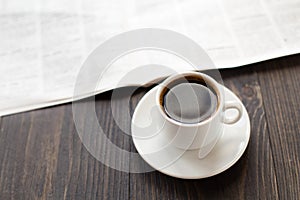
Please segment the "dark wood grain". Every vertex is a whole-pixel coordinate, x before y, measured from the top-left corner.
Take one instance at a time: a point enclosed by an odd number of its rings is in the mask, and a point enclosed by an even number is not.
[[[279,59],[270,61],[261,65],[261,67],[257,70],[262,93],[264,97],[264,104],[267,120],[272,152],[275,166],[279,192],[281,199],[300,199],[300,95],[300,56],[293,56],[285,59]]]
[[[0,145],[0,157],[1,161],[0,170],[1,175],[0,182],[0,199],[100,199],[127,199],[129,190],[129,174],[108,168],[92,157],[81,142],[74,125],[71,104],[70,104],[9,116],[3,118],[3,122],[1,126]],[[122,148],[129,144],[129,139],[121,138],[118,130],[112,128],[112,121],[110,117],[109,94],[105,94],[103,97],[97,98],[97,107],[106,117],[100,120],[100,123],[105,123],[107,130],[106,134],[112,136],[114,141],[119,144]]]
[[[62,105],[0,118],[0,199],[299,199],[300,193],[300,140],[299,136],[300,112],[299,86],[300,70],[300,54],[235,69],[221,70],[221,74],[226,86],[235,92],[245,105],[251,119],[251,136],[249,144],[244,155],[234,166],[222,173],[213,177],[199,180],[184,180],[171,177],[155,171],[144,173],[127,173],[110,168],[101,163],[91,155],[81,141],[77,133],[73,118],[71,104]],[[99,119],[93,120],[87,117],[80,122],[85,126],[89,126],[99,122],[107,137],[117,146],[127,151],[136,152],[130,136],[130,116],[138,102],[150,88],[138,89],[131,98],[128,106],[128,94],[132,93],[136,88],[124,88],[117,91],[117,96],[112,99],[112,92],[107,92],[96,97],[95,111]],[[143,162],[135,163],[129,158],[121,159],[110,152],[106,152],[106,158],[115,163],[127,165],[139,165],[148,166]],[[121,129],[113,116],[113,112],[121,121]],[[108,147],[99,145],[99,151],[105,151]],[[130,114],[123,111],[125,107],[130,107]],[[90,139],[90,145],[98,143]]]

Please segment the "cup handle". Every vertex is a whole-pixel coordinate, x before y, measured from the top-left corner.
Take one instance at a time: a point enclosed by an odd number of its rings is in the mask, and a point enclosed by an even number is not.
[[[233,124],[240,120],[240,117],[241,119],[243,113],[243,109],[240,103],[231,101],[227,102],[225,102],[224,109],[224,114],[223,123],[228,124]],[[238,114],[235,116],[231,118],[226,117],[225,112],[225,111],[229,109],[234,109],[238,111]]]

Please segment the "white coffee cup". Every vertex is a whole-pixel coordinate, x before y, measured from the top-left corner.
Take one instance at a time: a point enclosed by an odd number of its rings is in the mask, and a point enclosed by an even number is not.
[[[189,71],[171,76],[161,83],[158,87],[156,98],[156,103],[159,107],[158,112],[158,119],[163,125],[164,133],[170,141],[171,145],[174,145],[178,148],[185,150],[199,150],[198,157],[200,159],[206,157],[213,148],[222,134],[223,132],[224,124],[234,124],[241,118],[243,110],[242,106],[239,102],[225,101],[224,92],[219,84],[211,77],[202,73]],[[169,88],[181,83],[181,80],[189,81],[191,78],[200,80],[206,84],[213,91],[217,98],[217,105],[215,110],[210,117],[197,123],[184,123],[172,118],[167,114],[163,105],[164,97]],[[238,112],[234,117],[228,118],[225,115],[225,111],[229,109],[234,109]]]

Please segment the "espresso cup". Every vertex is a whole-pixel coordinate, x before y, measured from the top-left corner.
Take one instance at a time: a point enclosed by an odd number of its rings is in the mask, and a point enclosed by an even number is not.
[[[184,72],[169,77],[159,85],[156,95],[156,103],[158,106],[158,121],[162,122],[161,125],[171,145],[184,150],[194,150],[198,149],[198,158],[201,159],[207,156],[208,154],[213,148],[222,134],[224,128],[224,124],[234,124],[241,118],[243,110],[242,106],[239,102],[225,101],[224,92],[222,86],[209,76],[198,72]],[[235,116],[230,118],[226,117],[225,111],[229,109],[233,109],[237,111]]]

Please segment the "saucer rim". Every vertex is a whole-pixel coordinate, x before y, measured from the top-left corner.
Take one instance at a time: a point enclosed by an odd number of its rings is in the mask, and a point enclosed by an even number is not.
[[[155,170],[167,175],[173,177],[181,179],[201,179],[211,177],[221,173],[225,171],[231,167],[241,158],[248,146],[251,134],[251,132],[250,119],[247,111],[244,105],[238,97],[231,90],[226,87],[222,85],[219,85],[224,88],[225,93],[228,93],[233,96],[242,104],[243,110],[243,116],[245,115],[246,124],[245,127],[247,127],[245,131],[246,140],[243,140],[244,144],[242,150],[241,148],[239,152],[240,153],[234,154],[238,156],[230,162],[222,167],[204,176],[179,176],[175,173],[171,173],[164,171],[163,170],[167,168],[175,162],[172,162],[164,167],[159,169],[155,167],[146,160],[141,153],[141,149],[137,148],[136,141],[138,140],[133,137],[132,138],[135,147],[140,156],[142,157],[145,162]],[[138,103],[132,116],[132,122],[135,120],[135,116],[137,111],[144,101],[151,95],[153,91],[158,89],[158,86],[156,86],[146,93]],[[219,141],[223,137],[224,131],[220,136]],[[180,159],[187,151],[180,155]],[[190,151],[198,151],[196,150],[187,150]],[[132,127],[132,123],[131,124],[131,130],[133,130]],[[207,156],[211,155],[209,153]]]

